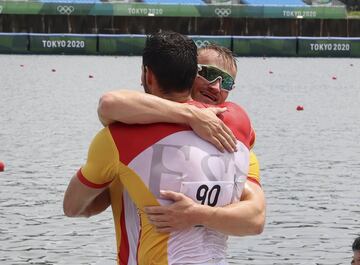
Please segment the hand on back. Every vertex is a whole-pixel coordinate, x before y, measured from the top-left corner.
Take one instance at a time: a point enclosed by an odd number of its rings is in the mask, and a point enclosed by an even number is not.
[[[222,152],[225,150],[232,152],[236,151],[236,139],[233,133],[217,115],[218,115],[228,110],[225,108],[219,108],[215,107],[203,108],[191,107],[192,116],[189,120],[189,125],[194,131],[198,136],[214,145]]]

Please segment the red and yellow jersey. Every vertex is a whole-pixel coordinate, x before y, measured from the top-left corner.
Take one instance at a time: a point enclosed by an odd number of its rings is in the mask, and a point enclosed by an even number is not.
[[[243,186],[248,176],[250,158],[254,156],[249,153],[249,148],[252,140],[251,125],[245,112],[235,104],[225,104],[229,111],[223,113],[222,119],[230,128],[238,140],[236,153],[220,153],[214,146],[198,137],[188,127],[171,124],[160,123],[148,125],[128,125],[117,123],[105,128],[96,135],[90,147],[86,164],[78,172],[79,179],[85,184],[94,188],[98,188],[110,185],[111,200],[116,231],[118,255],[118,263],[122,265],[129,264],[156,264],[160,265],[184,263],[200,264],[219,263],[225,259],[226,242],[227,236],[210,229],[202,227],[195,227],[185,231],[166,234],[157,233],[142,211],[144,207],[172,203],[159,199],[160,190],[171,190],[183,193],[198,203],[214,206],[223,206],[239,200]],[[258,172],[255,170],[252,177],[259,183]]]
[[[251,181],[261,186],[260,177],[260,169],[259,162],[256,155],[255,154],[252,150],[250,150],[249,167],[248,175],[247,180]]]

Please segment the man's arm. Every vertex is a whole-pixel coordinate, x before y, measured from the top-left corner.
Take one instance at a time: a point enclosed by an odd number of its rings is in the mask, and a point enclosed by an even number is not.
[[[110,132],[108,128],[105,128],[96,134],[90,145],[86,162],[71,179],[64,196],[63,205],[63,209],[66,216],[73,217],[88,217],[99,213],[105,210],[110,205],[110,196],[108,188],[110,184],[118,173],[119,159],[117,150],[114,142],[111,137]]]
[[[191,109],[186,105],[158,97],[153,95],[135,91],[117,90],[119,91],[111,91],[101,96],[98,107],[98,112],[99,118],[103,125],[106,126],[116,121],[120,121],[129,124],[147,124],[159,122],[174,122],[187,124],[191,116]]]
[[[97,189],[91,188],[81,183],[76,174],[72,178],[64,195],[63,208],[65,215],[69,217],[89,217],[100,213],[107,209],[110,204],[110,197],[108,188],[103,188]]]
[[[254,152],[250,151],[250,156],[248,177],[241,197],[241,201],[224,207],[211,207],[197,204],[189,198],[180,193],[170,192],[165,192],[164,195],[175,202],[171,206],[150,207],[146,209],[150,220],[161,232],[167,232],[189,228],[195,225],[202,225],[230,235],[235,235],[239,236],[259,234],[262,232],[265,222],[265,197],[262,189],[260,185],[260,175],[259,162]]]
[[[98,116],[103,125],[106,126],[113,122],[118,121],[129,124],[146,124],[160,122],[176,123],[189,125],[200,137],[216,146],[221,151],[225,150],[232,152],[236,150],[236,139],[232,132],[216,115],[226,111],[226,108],[208,108],[200,109],[192,105],[175,102],[148,94],[135,91],[123,91],[112,91],[105,94],[100,98],[98,109]]]
[[[190,228],[196,225],[201,225],[229,235],[240,236],[260,234],[263,230],[265,221],[265,197],[261,187],[251,181],[247,181],[243,192],[242,201],[222,207],[212,207],[195,203],[191,199],[180,193],[169,191],[162,191],[162,197],[175,201],[170,206],[160,206],[146,207],[145,210],[151,223],[156,227],[158,232],[171,232]]]

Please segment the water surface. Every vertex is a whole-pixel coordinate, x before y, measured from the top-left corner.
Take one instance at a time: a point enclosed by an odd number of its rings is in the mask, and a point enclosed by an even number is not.
[[[351,244],[355,237],[360,234],[360,139],[360,59],[248,58],[238,58],[239,67],[236,90],[232,92],[230,99],[244,106],[250,115],[257,133],[255,151],[261,163],[262,184],[267,198],[267,220],[265,230],[262,235],[251,237],[230,237],[228,256],[230,264],[285,264],[349,264],[351,260]],[[101,126],[97,118],[96,109],[99,97],[105,91],[122,88],[140,90],[140,57],[66,56],[0,55],[0,161],[4,161],[7,170],[0,173],[0,263],[5,265],[36,264],[115,264],[116,250],[111,210],[89,219],[65,218],[62,211],[62,198],[69,180],[85,160],[89,143]],[[302,105],[305,111],[296,111],[297,105]]]

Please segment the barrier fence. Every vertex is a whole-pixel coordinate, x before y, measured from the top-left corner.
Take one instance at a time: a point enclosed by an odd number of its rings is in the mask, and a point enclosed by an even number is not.
[[[8,1],[0,0],[0,14],[35,15],[59,15],[108,16],[149,16],[172,17],[219,17],[240,18],[244,17],[255,18],[277,18],[326,19],[341,19],[347,17],[346,6],[292,6],[262,5],[216,4],[189,5],[177,4],[157,4],[135,3],[121,3],[111,2],[80,3],[66,2],[50,3],[26,1]]]
[[[141,55],[146,39],[146,35],[118,35],[96,34],[56,34],[0,33],[0,53],[21,54],[67,54],[90,55]],[[260,37],[256,36],[252,37],[236,36],[205,36],[189,35],[199,48],[210,43],[216,43],[226,47],[233,51],[236,56],[267,56],[288,57],[292,56],[309,57],[360,57],[360,38],[325,38],[303,37]]]

